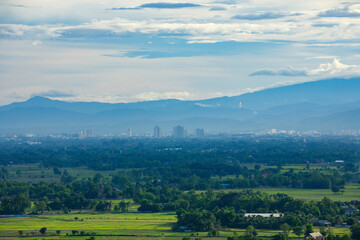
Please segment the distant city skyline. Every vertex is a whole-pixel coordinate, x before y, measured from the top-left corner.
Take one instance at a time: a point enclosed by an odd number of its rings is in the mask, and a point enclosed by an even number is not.
[[[164,99],[194,100],[224,96],[233,96],[266,88],[332,77],[360,75],[360,53],[358,49],[360,42],[360,5],[358,1],[275,1],[262,0],[242,1],[220,1],[204,0],[181,2],[170,0],[165,2],[144,0],[114,2],[109,0],[86,0],[70,1],[38,0],[26,2],[19,0],[2,0],[0,7],[0,105],[23,101],[33,96],[42,96],[65,101],[131,102]]]

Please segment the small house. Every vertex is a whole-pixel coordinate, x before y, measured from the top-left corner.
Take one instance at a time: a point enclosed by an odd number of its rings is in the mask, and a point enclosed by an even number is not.
[[[343,165],[344,164],[344,160],[335,160],[335,165]]]
[[[258,217],[258,216],[266,218],[269,217],[273,217],[277,218],[281,216],[280,215],[279,213],[245,213],[245,217]]]
[[[348,216],[350,216],[354,214],[357,210],[357,209],[351,206],[340,206],[340,208],[344,210],[344,211],[343,215]]]
[[[307,237],[307,238],[319,240],[326,240],[326,237],[321,234],[322,233],[316,232],[312,232],[314,233],[310,233]]]
[[[315,225],[322,226],[327,226],[331,225],[331,222],[330,222],[326,220],[312,219],[311,222],[312,223]]]

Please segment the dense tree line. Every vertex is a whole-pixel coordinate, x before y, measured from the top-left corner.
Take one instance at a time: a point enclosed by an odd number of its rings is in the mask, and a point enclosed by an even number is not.
[[[191,200],[188,205],[184,204],[187,208],[176,207],[178,221],[174,229],[184,226],[195,231],[207,231],[211,230],[213,226],[236,228],[245,228],[250,225],[256,228],[267,229],[279,229],[280,226],[285,223],[292,227],[302,226],[307,223],[313,218],[326,219],[335,225],[347,220],[355,221],[354,219],[341,216],[340,205],[344,203],[336,203],[325,197],[324,200],[307,202],[303,200],[297,200],[283,194],[269,195],[264,193],[248,191],[244,191],[239,193],[217,194],[208,192],[203,195],[192,196],[186,198]],[[249,217],[244,215],[245,212],[250,213],[281,213],[280,217],[260,217],[262,216]]]
[[[0,165],[35,163],[41,162],[45,165],[54,167],[85,166],[98,170],[122,168],[134,168],[157,167],[169,164],[186,165],[193,163],[205,161],[223,163],[265,163],[273,165],[308,162],[313,163],[324,161],[333,162],[338,159],[343,159],[349,162],[357,162],[360,155],[360,151],[358,147],[359,140],[349,137],[331,137],[315,138],[307,137],[305,142],[303,137],[282,137],[260,136],[256,137],[244,136],[245,137],[218,139],[185,139],[181,140],[165,139],[156,140],[152,139],[70,139],[65,140],[46,138],[36,139],[43,144],[35,145],[29,145],[25,142],[0,140]]]

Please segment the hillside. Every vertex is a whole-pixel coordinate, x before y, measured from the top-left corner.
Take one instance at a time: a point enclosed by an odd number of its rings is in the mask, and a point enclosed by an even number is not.
[[[270,128],[304,130],[360,130],[359,122],[360,118],[360,78],[342,79],[336,78],[273,88],[231,97],[225,97],[194,101],[183,101],[174,99],[131,103],[119,103],[115,104],[94,102],[66,102],[40,97],[35,97],[23,102],[19,102],[0,107],[0,132],[4,133],[11,132],[27,132],[56,133],[84,128],[94,129],[98,133],[107,133],[118,134],[130,127],[139,132],[150,132],[154,125],[159,125],[170,132],[172,127],[178,124],[183,125],[191,131],[196,128],[204,128],[209,131],[216,132],[237,132],[265,130]]]

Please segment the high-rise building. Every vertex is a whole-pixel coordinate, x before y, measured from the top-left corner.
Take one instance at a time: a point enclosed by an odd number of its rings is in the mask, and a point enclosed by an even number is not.
[[[130,128],[128,128],[127,135],[128,137],[132,137],[132,129]]]
[[[204,137],[204,129],[199,129],[198,127],[195,131],[195,135],[197,138],[201,138]]]
[[[155,126],[154,129],[153,137],[156,138],[160,138],[161,136],[161,130],[159,126]]]
[[[93,137],[93,132],[92,130],[84,129],[85,130],[80,130],[78,134],[79,138]]]
[[[184,138],[185,136],[185,131],[184,127],[183,127],[179,125],[173,128],[173,137],[178,138]]]

